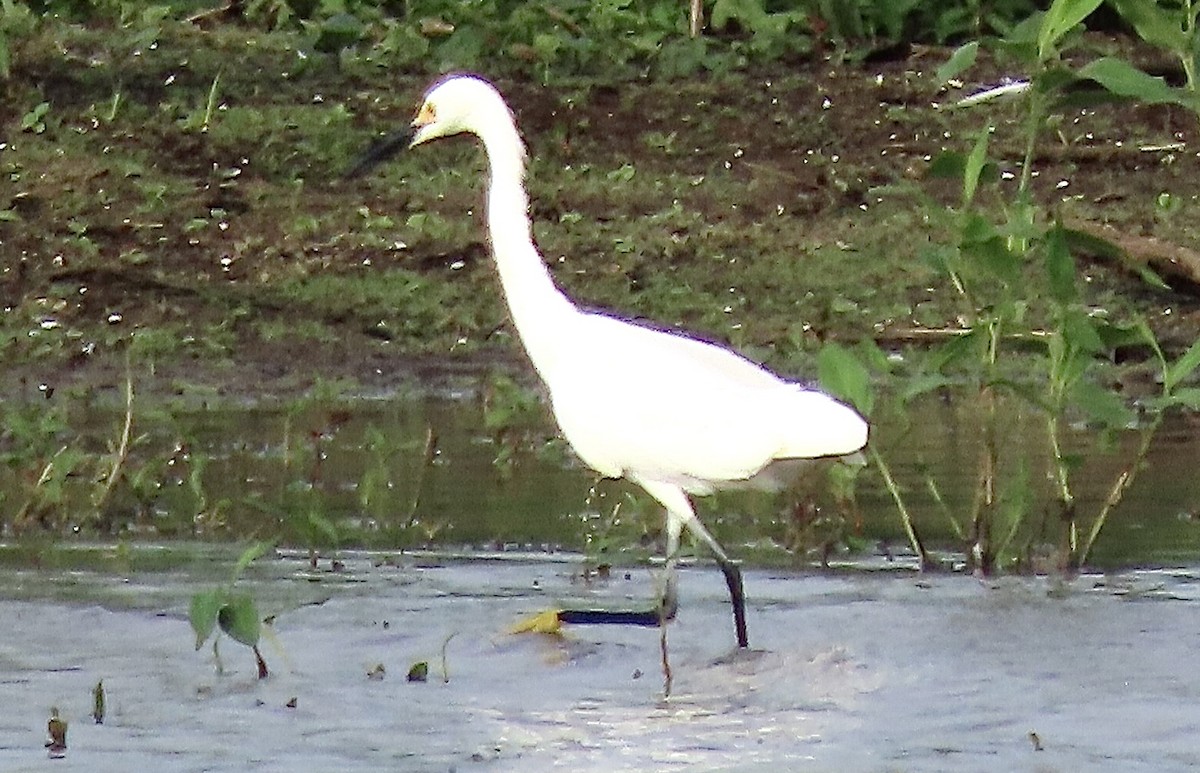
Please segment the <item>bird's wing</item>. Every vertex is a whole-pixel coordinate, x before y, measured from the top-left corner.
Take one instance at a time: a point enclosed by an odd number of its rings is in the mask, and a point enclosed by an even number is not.
[[[573,354],[546,377],[555,413],[566,437],[584,461],[605,475],[618,476],[634,472],[645,478],[676,482],[692,490],[703,489],[703,483],[748,479],[775,458],[846,453],[862,446],[852,438],[830,438],[844,430],[826,424],[831,413],[839,423],[847,412],[866,429],[858,415],[823,394],[799,388],[733,352],[708,343],[647,328],[600,315],[585,315],[574,338]]]

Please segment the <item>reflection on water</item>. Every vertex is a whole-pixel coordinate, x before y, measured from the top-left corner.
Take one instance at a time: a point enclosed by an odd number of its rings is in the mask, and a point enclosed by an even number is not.
[[[422,545],[582,549],[625,548],[656,534],[660,517],[648,498],[621,482],[602,482],[572,459],[543,414],[496,423],[478,400],[421,396],[320,404],[312,401],[284,407],[245,407],[153,413],[138,419],[141,455],[162,457],[161,482],[123,505],[133,514],[133,527],[155,537],[283,536],[286,542],[302,547],[361,546],[388,548]],[[960,551],[951,519],[966,523],[973,502],[980,435],[972,401],[929,399],[910,415],[905,427],[881,418],[871,440],[893,467],[922,536],[933,545]],[[1091,561],[1102,566],[1187,562],[1200,556],[1200,488],[1195,485],[1194,466],[1200,455],[1200,432],[1178,417],[1165,423],[1135,484],[1108,521]],[[1054,543],[1063,530],[1053,500],[1042,415],[1010,405],[1001,444],[1001,481],[1014,479],[1023,464],[1033,493],[1026,529],[1037,540]],[[722,542],[745,558],[748,546],[781,542],[795,510],[794,503],[753,493],[729,493],[700,503],[702,515]],[[1065,439],[1082,461],[1074,477],[1078,519],[1085,530],[1140,441],[1136,430],[1106,440],[1081,428]],[[906,545],[893,502],[872,468],[861,473],[858,488],[862,523],[855,526],[867,550],[879,542],[900,550]],[[119,420],[118,416],[92,412],[87,425],[103,438]],[[833,507],[819,475],[803,489],[818,507]],[[933,496],[929,481],[935,481],[942,503]]]

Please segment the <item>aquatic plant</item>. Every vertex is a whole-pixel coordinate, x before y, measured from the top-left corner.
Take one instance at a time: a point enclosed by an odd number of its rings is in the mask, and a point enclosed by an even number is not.
[[[1001,458],[1003,428],[999,403],[1017,399],[1043,416],[1060,526],[1058,565],[1064,570],[1082,567],[1107,518],[1139,470],[1166,409],[1179,405],[1200,408],[1200,394],[1178,388],[1200,364],[1200,341],[1173,361],[1165,355],[1147,324],[1136,316],[1129,322],[1093,313],[1084,301],[1072,252],[1087,237],[1035,202],[1031,185],[1038,146],[1062,105],[1078,105],[1081,97],[1073,87],[1081,82],[1097,82],[1105,91],[1098,99],[1121,97],[1189,105],[1189,96],[1119,60],[1104,57],[1072,70],[1061,58],[1079,24],[1100,4],[1099,0],[1056,0],[1046,11],[1017,26],[1002,42],[1005,51],[1029,70],[1029,80],[1014,91],[1021,102],[1023,156],[1015,190],[1007,195],[989,149],[996,125],[986,122],[967,153],[947,152],[933,162],[933,173],[957,178],[962,184],[959,205],[946,209],[931,200],[926,211],[943,220],[957,242],[932,246],[926,259],[960,300],[960,330],[934,353],[931,370],[913,380],[901,394],[904,401],[951,383],[968,383],[974,396],[981,435],[974,504],[965,520],[949,514],[968,548],[969,563],[984,574],[1005,566],[1028,565],[1032,548],[1028,519],[1035,511],[1027,447],[1018,449],[1015,464]],[[1077,415],[1109,434],[1134,426],[1136,416],[1117,394],[1096,384],[1094,373],[1097,361],[1118,344],[1142,346],[1152,352],[1162,373],[1160,397],[1140,403],[1142,438],[1137,450],[1119,474],[1083,538],[1071,480],[1083,461],[1064,446],[1064,429]],[[1039,378],[1022,377],[1005,366],[1005,356],[1013,352],[1032,353]],[[973,63],[977,43],[960,48],[938,75],[946,79]],[[908,524],[903,495],[889,483],[888,487]],[[882,475],[889,480],[882,456],[873,455]],[[1146,279],[1162,287],[1161,280],[1144,270]],[[985,188],[991,195],[986,205],[979,200]],[[914,548],[920,552],[919,541],[909,529]]]
[[[251,563],[273,549],[273,544],[266,542],[256,542],[245,549],[235,563],[227,583],[193,594],[189,609],[189,621],[195,635],[195,647],[197,651],[211,638],[213,642],[213,654],[218,672],[224,671],[219,651],[219,633],[223,632],[236,642],[251,648],[255,657],[258,679],[265,679],[268,675],[268,667],[258,647],[263,625],[254,597],[250,593],[235,591],[234,586]]]

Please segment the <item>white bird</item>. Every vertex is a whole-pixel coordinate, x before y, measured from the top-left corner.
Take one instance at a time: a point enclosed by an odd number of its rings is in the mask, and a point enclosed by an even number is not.
[[[668,616],[675,611],[674,564],[684,526],[713,551],[729,586],[739,647],[748,647],[741,572],[697,518],[689,497],[768,475],[773,462],[851,454],[866,445],[869,426],[857,412],[823,393],[785,380],[724,347],[630,322],[602,312],[581,309],[557,287],[533,241],[525,183],[526,153],[511,111],[494,85],[475,75],[452,75],[435,82],[427,91],[412,126],[372,149],[350,174],[357,175],[400,150],[453,134],[473,134],[483,142],[490,171],[486,212],[491,247],[510,314],[528,356],[548,390],[554,417],[575,453],[599,474],[636,483],[666,508],[667,564],[662,602]]]

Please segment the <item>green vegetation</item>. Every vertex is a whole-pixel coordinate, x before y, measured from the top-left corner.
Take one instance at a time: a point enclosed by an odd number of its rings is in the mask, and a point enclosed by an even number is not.
[[[1099,5],[1099,0],[1056,0],[1047,11],[1015,29],[1001,44],[1029,72],[1029,85],[1020,96],[1023,119],[1019,125],[1025,150],[1014,190],[1006,192],[988,151],[996,126],[985,123],[968,153],[944,153],[932,166],[961,182],[961,204],[946,210],[947,230],[958,235],[958,242],[930,248],[925,258],[961,302],[959,334],[933,351],[926,373],[908,381],[896,407],[898,421],[904,421],[906,403],[925,392],[958,383],[972,393],[983,439],[974,502],[967,517],[946,512],[965,548],[968,566],[989,574],[1000,568],[1035,568],[1035,556],[1045,543],[1047,519],[1057,519],[1056,565],[1063,571],[1081,569],[1108,517],[1138,473],[1166,411],[1181,406],[1200,411],[1200,389],[1177,389],[1200,365],[1200,339],[1175,360],[1166,357],[1145,319],[1117,320],[1093,312],[1083,297],[1071,245],[1086,239],[1032,198],[1033,161],[1050,128],[1060,124],[1067,105],[1078,108],[1081,98],[1070,90],[1080,80],[1095,80],[1106,90],[1091,100],[1136,96],[1194,106],[1190,92],[1171,88],[1120,60],[1098,59],[1073,70],[1062,59],[1076,26]],[[1088,460],[1069,453],[1063,440],[1070,424],[1081,419],[1096,433],[1113,434],[1137,425],[1141,438],[1135,453],[1120,469],[1084,536],[1072,484]],[[1146,346],[1154,352],[1160,392],[1138,401],[1139,417],[1117,394],[1098,385],[1096,372],[1102,355],[1119,344]],[[998,409],[1004,400],[1021,401],[1044,419],[1048,470],[1031,472],[1034,456],[1028,445],[1018,445],[1014,459],[1002,458],[1002,437],[1012,412]],[[863,368],[844,351],[832,350],[824,372],[827,385],[869,413],[874,403]],[[913,526],[901,492],[893,485],[884,457],[874,448],[871,457],[895,499],[913,548],[925,565],[930,560]],[[1056,506],[1049,509],[1037,501],[1031,479],[1035,473],[1052,481]],[[941,74],[948,78],[974,59],[976,44],[968,44],[953,55]],[[1003,367],[1011,352],[1022,353],[1023,373]],[[877,351],[867,354],[881,369],[889,369],[887,358]],[[986,185],[996,188],[986,206],[977,199]],[[1150,274],[1146,279],[1166,289],[1161,280]],[[1030,525],[1040,513],[1042,523]]]
[[[585,2],[268,0],[231,4],[0,0],[0,87],[3,91],[0,214],[0,350],[6,399],[0,405],[0,527],[29,544],[64,535],[279,539],[318,552],[349,545],[396,546],[455,538],[455,522],[428,500],[445,478],[435,422],[405,419],[402,437],[351,421],[314,375],[336,392],[390,390],[429,363],[471,373],[479,392],[479,444],[496,478],[517,480],[534,464],[568,465],[562,444],[547,432],[539,396],[506,364],[519,360],[479,228],[482,159],[470,144],[448,142],[350,185],[339,178],[375,135],[404,123],[428,78],[447,69],[476,69],[498,79],[517,110],[531,148],[530,183],[538,241],[564,287],[581,301],[720,339],[785,373],[813,375],[856,402],[900,446],[916,399],[935,393],[969,401],[984,441],[970,502],[947,500],[948,485],[930,474],[918,490],[899,477],[896,450],[872,446],[865,467],[832,466],[820,497],[800,491],[786,507],[754,503],[713,528],[761,534],[803,558],[863,549],[863,492],[885,492],[920,560],[932,563],[920,498],[931,500],[954,539],[980,570],[1033,569],[1048,548],[1061,569],[1080,567],[1151,449],[1167,410],[1196,409],[1196,304],[1080,221],[1183,246],[1197,242],[1197,188],[1185,152],[1171,149],[1197,128],[1195,13],[1190,3],[1111,2],[1140,39],[1082,34],[1099,0],[1045,3],[718,0],[706,4],[697,35],[679,0]],[[224,452],[195,442],[195,407],[282,394],[288,413],[281,458],[264,461],[253,486],[228,488]],[[576,528],[597,561],[655,536],[656,514],[620,492]],[[1018,97],[955,110],[944,84],[970,75],[985,83],[1007,74],[1030,79]],[[1094,436],[1127,453],[1095,510],[1079,503],[1078,482],[1102,453]],[[328,467],[338,433],[358,438],[351,495],[337,491]],[[1013,448],[1010,415],[1035,415],[1039,436]],[[1181,70],[1166,80],[1138,67],[1164,56]],[[905,46],[969,42],[954,51]]]
[[[190,603],[189,619],[196,637],[196,650],[200,649],[211,637],[213,641],[213,653],[218,673],[223,669],[218,647],[219,635],[213,636],[219,630],[237,642],[251,648],[255,658],[259,680],[268,677],[268,668],[258,648],[263,623],[252,594],[235,591],[232,587],[251,563],[271,549],[271,544],[257,543],[246,549],[236,562],[228,584],[194,594]]]

